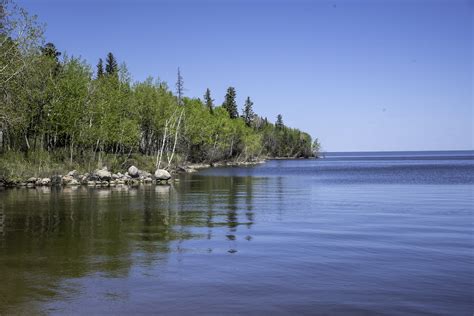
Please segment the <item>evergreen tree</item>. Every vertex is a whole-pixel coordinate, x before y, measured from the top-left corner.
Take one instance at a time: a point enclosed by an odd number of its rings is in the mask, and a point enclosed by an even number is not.
[[[180,71],[180,68],[178,67],[177,77],[176,88],[177,97],[178,101],[178,105],[182,105],[183,104],[182,100],[183,96],[184,85],[183,78]]]
[[[244,107],[242,116],[246,124],[246,125],[250,127],[253,119],[254,117],[253,107],[253,103],[250,99],[250,97],[247,97]]]
[[[238,113],[236,101],[236,92],[234,87],[229,87],[225,96],[225,100],[224,101],[223,106],[227,111],[229,114],[230,119],[234,119],[238,117]]]
[[[206,106],[211,114],[213,113],[213,101],[215,101],[211,98],[211,94],[209,88],[207,88],[205,93],[204,96],[204,101]]]
[[[282,115],[280,114],[278,114],[276,124],[275,122],[275,127],[278,129],[283,129],[284,125],[282,118]]]
[[[97,78],[101,78],[104,74],[103,62],[102,58],[100,58],[97,65]]]
[[[56,62],[59,62],[58,58],[61,54],[62,53],[58,52],[54,44],[50,42],[47,42],[41,49],[42,54],[49,57],[54,58]]]
[[[110,51],[107,55],[106,62],[105,70],[108,75],[112,75],[117,74],[118,69],[118,65],[117,61],[114,56]]]

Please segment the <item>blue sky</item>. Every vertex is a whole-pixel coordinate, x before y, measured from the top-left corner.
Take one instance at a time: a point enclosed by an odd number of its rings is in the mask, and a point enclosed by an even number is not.
[[[142,80],[149,76],[158,77],[174,86],[178,65],[182,70],[187,96],[201,97],[208,86],[217,102],[221,104],[227,86],[236,87],[240,108],[248,95],[253,99],[255,112],[272,120],[281,112],[286,125],[302,129],[319,138],[327,151],[430,150],[473,149],[473,21],[474,2],[457,0],[431,1],[404,0],[368,1],[274,1],[256,0],[135,1],[17,0],[20,4],[47,24],[46,39],[70,55],[80,56],[93,65],[111,50],[120,61],[125,61],[134,80]]]

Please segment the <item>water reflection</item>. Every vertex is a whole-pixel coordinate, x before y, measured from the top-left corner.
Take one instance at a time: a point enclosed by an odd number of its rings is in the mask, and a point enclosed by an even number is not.
[[[161,265],[166,265],[170,254],[183,255],[190,252],[219,253],[237,253],[239,240],[251,241],[251,228],[254,223],[253,188],[258,179],[249,177],[215,177],[211,182],[207,177],[185,177],[179,184],[158,186],[95,188],[84,187],[64,188],[13,189],[0,192],[0,308],[0,312],[21,311],[20,307],[35,311],[35,304],[41,301],[68,299],[79,289],[64,281],[88,278],[92,276],[107,278],[129,278],[134,266],[147,267],[154,270]],[[209,241],[201,247],[186,243],[191,240]],[[223,250],[218,240],[227,240],[227,247]],[[246,228],[240,235],[238,229],[242,224]],[[107,293],[117,299],[121,296]]]

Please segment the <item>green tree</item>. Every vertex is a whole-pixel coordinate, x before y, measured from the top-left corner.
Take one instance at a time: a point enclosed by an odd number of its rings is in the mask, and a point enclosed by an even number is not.
[[[113,75],[117,74],[118,69],[118,65],[117,61],[114,56],[110,51],[107,55],[106,59],[106,63],[105,70],[108,75]]]
[[[234,87],[229,87],[225,96],[225,100],[224,101],[223,106],[227,111],[231,119],[234,119],[238,117],[238,113],[236,101],[236,91]]]
[[[101,59],[100,57],[97,65],[97,79],[101,78],[104,74],[104,70],[102,57]]]
[[[283,122],[282,115],[280,114],[278,114],[276,124],[275,122],[275,127],[280,130],[284,128],[284,124]]]
[[[253,103],[250,99],[250,97],[247,97],[244,107],[242,116],[247,126],[250,127],[254,118]]]
[[[204,96],[204,100],[206,108],[207,108],[212,115],[213,112],[213,106],[214,108],[213,101],[214,101],[211,96],[211,93],[209,88],[207,88],[205,93]]]

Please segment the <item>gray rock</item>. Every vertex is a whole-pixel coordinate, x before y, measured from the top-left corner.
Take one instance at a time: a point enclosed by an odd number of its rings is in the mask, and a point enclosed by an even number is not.
[[[51,181],[51,179],[49,178],[44,178],[39,181],[41,181],[41,185],[45,186],[50,185]]]
[[[68,172],[67,176],[74,177],[74,178],[78,176],[78,172],[75,170],[71,170],[73,171]]]
[[[139,172],[138,168],[132,165],[132,166],[129,167],[127,173],[128,171],[128,176],[129,174],[132,178],[136,178],[139,177]]]
[[[74,177],[68,174],[69,175],[67,175],[63,177],[62,178],[62,184],[66,184],[66,185],[71,183],[71,182],[75,181],[77,182]]]
[[[171,179],[171,176],[168,171],[167,171],[163,169],[157,169],[154,174],[155,178],[158,180],[167,180]]]
[[[152,174],[146,171],[140,170],[139,169],[138,173],[140,177],[147,178],[152,176]]]
[[[100,180],[104,181],[108,181],[110,180],[112,176],[111,172],[108,171],[106,167],[104,167],[104,168],[100,170],[96,170],[95,173],[95,174]]]
[[[34,177],[32,177],[28,179],[27,182],[28,183],[32,183],[32,184],[36,183],[38,179]]]

